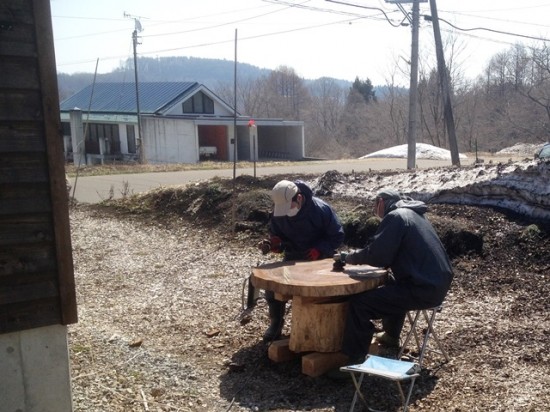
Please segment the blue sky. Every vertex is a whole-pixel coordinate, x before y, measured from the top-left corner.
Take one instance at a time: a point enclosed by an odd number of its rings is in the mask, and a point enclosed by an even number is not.
[[[94,72],[97,63],[99,73],[108,72],[132,55],[132,34],[137,20],[143,29],[139,34],[138,55],[147,57],[186,56],[234,60],[236,53],[237,61],[271,69],[285,65],[293,68],[300,77],[309,78],[328,76],[352,81],[357,76],[362,79],[369,78],[376,85],[386,84],[392,77],[399,83],[408,85],[407,62],[410,58],[411,42],[411,28],[399,25],[407,19],[397,5],[380,0],[341,0],[359,7],[322,0],[155,0],[94,0],[50,0],[58,72]],[[540,45],[543,39],[550,39],[550,1],[534,0],[513,1],[507,0],[437,0],[438,9],[443,37],[452,40],[456,51],[453,60],[466,78],[476,78],[494,54],[519,42],[529,45]],[[433,33],[431,24],[421,19],[420,33],[421,67],[436,66],[433,52]],[[429,14],[429,3],[425,2],[420,5],[421,14]],[[401,4],[405,11],[411,11],[411,4]]]

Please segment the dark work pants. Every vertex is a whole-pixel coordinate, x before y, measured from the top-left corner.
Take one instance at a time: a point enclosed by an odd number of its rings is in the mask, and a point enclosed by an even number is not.
[[[373,335],[375,331],[375,327],[371,320],[382,319],[383,328],[391,337],[399,338],[406,314],[410,310],[416,310],[429,308],[438,305],[434,302],[420,301],[415,295],[409,284],[393,283],[355,295],[350,296],[344,332],[342,348],[343,353],[353,359],[364,357],[368,352]]]

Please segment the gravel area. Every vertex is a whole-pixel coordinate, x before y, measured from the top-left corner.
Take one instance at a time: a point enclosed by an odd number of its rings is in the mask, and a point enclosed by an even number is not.
[[[324,376],[313,378],[301,374],[299,359],[276,364],[269,360],[261,336],[268,323],[265,302],[261,299],[248,322],[240,322],[243,281],[255,265],[277,260],[276,256],[263,257],[254,245],[264,229],[234,232],[219,224],[204,224],[209,221],[230,220],[228,208],[223,216],[211,205],[208,219],[202,221],[186,218],[184,212],[152,216],[142,211],[129,213],[107,206],[73,205],[70,211],[78,304],[79,322],[69,327],[74,409],[80,411],[347,411],[353,394],[351,381],[334,381]],[[544,411],[550,403],[549,350],[550,332],[549,306],[550,244],[548,232],[526,236],[527,224],[490,209],[471,206],[434,205],[429,216],[440,231],[453,227],[476,234],[483,239],[483,252],[478,254],[471,251],[452,260],[457,273],[444,309],[438,318],[437,327],[452,360],[440,368],[434,366],[437,359],[431,359],[413,394],[410,411]],[[380,410],[397,411],[400,405],[392,382],[367,379],[365,387]],[[357,203],[328,199],[339,211],[354,208]],[[262,181],[263,188],[272,186],[272,181]]]

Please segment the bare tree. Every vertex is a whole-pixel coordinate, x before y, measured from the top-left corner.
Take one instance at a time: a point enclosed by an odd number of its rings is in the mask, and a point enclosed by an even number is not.
[[[309,103],[310,98],[308,89],[305,87],[303,79],[298,76],[293,69],[285,66],[281,66],[273,71],[265,78],[260,81],[258,89],[261,90],[262,97],[259,108],[259,115],[263,117],[277,117],[292,120],[301,120],[302,111]]]
[[[446,140],[445,139],[446,134],[444,125],[443,110],[443,101],[438,76],[436,71],[432,69],[428,75],[424,73],[420,73],[420,80],[418,86],[418,95],[420,111],[420,116],[421,128],[420,132],[423,139],[429,139],[432,145],[439,147],[445,147]]]
[[[324,77],[317,80],[310,86],[311,102],[310,119],[312,123],[311,126],[315,127],[324,136],[335,136],[338,130],[339,122],[343,112],[345,102],[344,97],[344,90],[338,85],[334,79]]]
[[[532,72],[535,74],[532,78],[524,94],[527,98],[539,108],[543,110],[545,114],[545,120],[538,122],[539,129],[538,133],[542,141],[547,140],[550,133],[550,49],[545,43],[541,48],[532,48],[532,62],[533,68]]]
[[[396,145],[404,144],[407,138],[408,118],[408,91],[402,87],[399,87],[396,83],[396,77],[401,75],[397,63],[392,66],[386,79],[386,84],[383,95],[379,96],[378,102],[386,115],[380,118],[388,118],[386,127],[387,131],[384,132],[388,138],[388,144],[391,140]]]

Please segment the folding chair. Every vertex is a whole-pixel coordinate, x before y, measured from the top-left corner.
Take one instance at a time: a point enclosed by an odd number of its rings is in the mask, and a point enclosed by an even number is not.
[[[419,376],[420,367],[416,362],[412,362],[390,359],[374,355],[368,355],[365,361],[361,364],[345,366],[340,368],[340,371],[346,372],[350,372],[355,387],[355,391],[350,410],[350,412],[354,410],[358,396],[363,401],[369,410],[368,404],[360,389],[365,375],[375,376],[395,381],[398,387],[403,407],[403,412],[407,412],[410,399],[416,378]],[[401,381],[410,381],[408,391],[406,397],[401,386]]]
[[[424,358],[427,352],[433,352],[442,355],[447,363],[450,360],[448,355],[443,346],[434,328],[436,314],[442,310],[442,305],[436,307],[414,311],[407,312],[407,318],[410,324],[410,328],[401,347],[397,358],[401,359],[412,337],[414,336],[418,353],[417,362],[421,368],[422,366]],[[432,336],[438,347],[433,349],[429,347],[428,343],[431,336]],[[419,332],[421,326],[424,328]],[[421,339],[420,333],[424,335]],[[424,322],[422,322],[421,317],[423,318]]]

